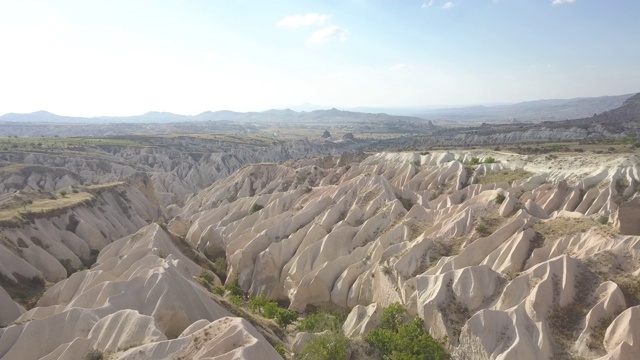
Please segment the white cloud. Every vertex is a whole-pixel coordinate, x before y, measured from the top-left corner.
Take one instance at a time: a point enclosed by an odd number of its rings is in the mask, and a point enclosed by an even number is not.
[[[390,69],[392,71],[400,71],[405,70],[410,68],[410,66],[406,64],[401,63],[391,66]]]
[[[442,6],[443,9],[449,9],[454,7],[454,3],[450,1],[445,3]]]
[[[304,15],[294,15],[288,16],[279,21],[276,25],[280,26],[294,28],[305,26],[314,25],[322,25],[332,16],[330,15],[313,13],[309,13]]]
[[[575,2],[577,0],[552,0],[552,5],[570,4]]]
[[[347,30],[337,26],[331,26],[323,28],[317,30],[308,38],[307,43],[319,43],[337,40],[345,42],[347,38]]]
[[[429,2],[423,2],[423,4],[421,6],[422,9],[425,9],[433,6],[434,4],[434,0],[430,0]]]

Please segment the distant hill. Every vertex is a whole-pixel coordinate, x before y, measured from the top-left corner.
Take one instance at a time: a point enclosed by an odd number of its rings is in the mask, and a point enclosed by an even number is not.
[[[554,121],[584,118],[620,107],[627,100],[634,94],[626,94],[617,96],[607,96],[587,98],[561,99],[537,100],[508,105],[486,106],[477,106],[458,108],[428,110],[417,115],[425,119],[440,120],[510,120],[515,119],[525,121]]]
[[[61,116],[43,111],[25,114],[18,114],[12,113],[0,116],[0,121],[31,123],[90,123],[94,124],[101,123],[173,123],[203,121],[227,121],[261,123],[266,122],[324,122],[328,123],[347,122],[415,122],[429,123],[425,120],[417,117],[398,116],[380,113],[374,114],[338,110],[334,108],[329,110],[317,110],[309,112],[297,112],[290,109],[280,110],[269,110],[262,112],[236,112],[225,110],[212,112],[208,111],[194,116],[182,115],[165,112],[149,112],[143,115],[123,117],[94,117],[90,118]]]
[[[377,108],[335,109],[337,108],[311,110],[316,106],[307,104],[299,107],[312,111],[295,111],[291,109],[277,110],[269,110],[261,112],[236,112],[227,110],[215,111],[207,111],[194,116],[175,114],[167,112],[150,112],[136,116],[114,117],[105,116],[97,117],[77,117],[61,116],[44,111],[25,114],[10,113],[0,117],[0,121],[34,123],[173,123],[203,121],[226,121],[259,123],[266,122],[327,122],[331,123],[344,122],[425,122],[425,120],[452,121],[500,121],[516,119],[522,121],[555,121],[585,118],[620,107],[632,94],[626,95],[568,99],[539,100],[507,105],[485,106],[475,106],[443,109]]]
[[[599,125],[614,131],[623,129],[627,130],[631,129],[640,130],[640,93],[639,93],[627,99],[620,107],[586,118],[569,121],[566,123],[575,124],[586,124],[595,126]]]

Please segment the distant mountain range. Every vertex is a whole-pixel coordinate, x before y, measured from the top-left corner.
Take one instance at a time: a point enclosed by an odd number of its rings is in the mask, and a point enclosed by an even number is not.
[[[625,95],[585,98],[538,100],[507,105],[485,106],[476,106],[456,108],[427,110],[415,115],[426,119],[435,120],[507,120],[538,121],[554,121],[590,117],[619,107],[634,94],[625,94]]]
[[[225,121],[258,123],[271,122],[296,122],[300,123],[311,122],[315,123],[322,122],[328,123],[351,122],[428,122],[422,118],[414,117],[391,115],[381,113],[375,114],[337,110],[336,108],[327,110],[319,110],[308,112],[297,112],[289,109],[281,110],[269,110],[262,112],[235,112],[226,110],[213,112],[209,111],[193,116],[175,114],[164,112],[150,112],[142,115],[123,117],[91,117],[93,118],[60,116],[45,111],[23,114],[10,113],[0,117],[0,121],[31,123],[91,123],[95,124],[102,123],[172,123],[202,121]]]
[[[171,123],[203,121],[226,121],[259,123],[266,122],[320,122],[337,123],[345,121],[352,122],[395,122],[399,121],[420,122],[427,120],[470,121],[501,121],[508,120],[537,121],[553,121],[591,117],[619,107],[634,94],[586,98],[539,100],[507,105],[479,106],[440,109],[400,108],[355,108],[350,110],[326,109],[311,110],[322,107],[309,104],[294,107],[298,112],[291,109],[277,110],[269,110],[261,112],[208,111],[193,116],[176,114],[165,112],[149,112],[143,115],[120,117],[73,117],[56,115],[45,111],[23,114],[11,113],[0,116],[0,121],[35,123]]]

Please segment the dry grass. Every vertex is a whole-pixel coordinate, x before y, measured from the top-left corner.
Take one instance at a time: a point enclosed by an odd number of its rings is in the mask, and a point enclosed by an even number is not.
[[[510,184],[517,180],[527,179],[533,175],[533,174],[529,172],[522,169],[516,169],[514,170],[506,169],[504,170],[490,172],[478,178],[479,184],[490,184],[506,182]]]
[[[615,230],[608,225],[604,225],[590,218],[574,218],[558,217],[545,222],[542,222],[535,225],[534,229],[539,233],[547,240],[552,240],[563,236],[576,234],[595,229],[599,231],[604,235],[608,236],[612,236],[616,234]]]
[[[21,226],[29,218],[53,215],[91,201],[95,199],[93,195],[86,192],[70,193],[63,197],[59,197],[55,199],[42,199],[36,200],[32,203],[25,206],[15,206],[11,208],[0,211],[0,225],[7,226]]]
[[[101,190],[110,189],[119,186],[125,185],[128,183],[121,181],[117,181],[119,182],[114,182],[102,184],[90,185],[85,187],[86,190],[91,191],[97,191]]]
[[[505,218],[501,217],[497,214],[489,214],[489,215],[478,218],[476,223],[475,230],[481,237],[486,237],[492,234],[502,226],[506,220]]]
[[[0,275],[0,284],[15,302],[19,303],[28,310],[34,308],[37,302],[48,288],[54,284],[48,283],[40,276],[36,276],[30,279],[23,276],[17,273],[13,274],[17,281],[15,282],[11,280],[7,277],[1,274]]]

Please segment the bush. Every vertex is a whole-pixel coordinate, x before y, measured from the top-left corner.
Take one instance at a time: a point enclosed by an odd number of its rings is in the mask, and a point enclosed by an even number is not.
[[[274,319],[276,316],[279,308],[278,307],[277,303],[272,301],[268,301],[262,308],[262,313],[264,317],[270,319]]]
[[[229,301],[234,305],[238,307],[242,307],[244,305],[244,301],[242,297],[238,295],[230,295],[229,297]]]
[[[288,353],[286,349],[280,344],[276,344],[274,347],[274,348],[279,354],[283,359],[286,359],[288,357]]]
[[[347,352],[349,348],[349,340],[341,332],[333,332],[321,335],[308,342],[303,348],[299,357],[302,360],[342,360],[347,356]]]
[[[239,285],[238,278],[237,274],[232,277],[232,280],[228,282],[225,286],[226,291],[233,296],[240,296],[244,295],[242,290],[240,286]]]
[[[225,291],[225,289],[221,286],[217,285],[213,287],[212,292],[217,295],[222,296],[224,295]]]
[[[212,261],[213,265],[213,270],[219,278],[220,277],[222,281],[226,280],[227,274],[227,265],[226,258],[223,256],[219,256]]]
[[[483,162],[487,164],[489,164],[496,163],[496,162],[495,158],[494,158],[490,156],[486,158],[485,158]]]
[[[64,191],[60,191],[61,198],[62,197],[64,198],[65,196],[66,198],[67,192],[63,190]]]
[[[506,198],[505,195],[501,194],[498,194],[495,199],[495,202],[498,204],[502,204]]]
[[[480,159],[477,157],[472,157],[469,162],[470,165],[478,165],[480,163]]]
[[[406,308],[398,302],[393,303],[384,309],[381,316],[381,328],[386,329],[396,332],[398,331],[399,327],[403,322],[403,319],[406,312]]]
[[[96,349],[92,349],[85,355],[84,360],[100,360],[104,359],[104,355],[102,351]]]
[[[215,280],[215,278],[213,274],[206,270],[202,270],[202,271],[199,277],[202,281],[210,284],[214,284]]]
[[[607,225],[609,221],[609,216],[600,216],[597,220],[597,222],[603,225]]]
[[[251,215],[252,214],[261,210],[265,207],[256,203],[254,203],[250,210]]]
[[[297,330],[300,332],[311,332],[316,333],[328,330],[333,331],[340,331],[346,318],[344,315],[336,313],[328,312],[322,309],[315,313],[308,314],[308,316],[300,321],[297,326]]]
[[[290,324],[296,321],[298,317],[298,313],[297,312],[286,309],[281,308],[277,308],[275,316],[276,323],[281,327],[284,328]]]
[[[264,306],[270,301],[262,294],[261,294],[256,297],[251,298],[249,302],[249,308],[252,312],[257,313],[261,313]]]
[[[425,331],[423,321],[419,316],[408,323],[399,325],[397,331],[386,328],[380,328],[372,330],[369,334],[366,340],[369,344],[379,349],[385,355],[385,359],[401,360],[421,360],[426,359],[441,360],[450,359],[450,357],[446,352],[444,343],[435,339]],[[386,311],[388,316],[398,311],[398,308],[392,309],[387,308],[383,310],[383,317]]]

